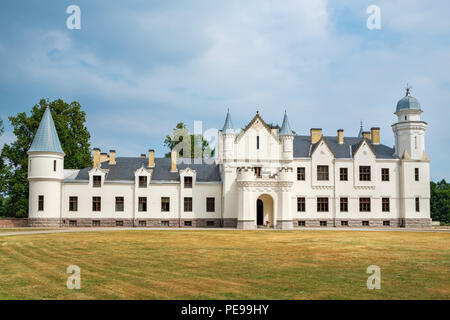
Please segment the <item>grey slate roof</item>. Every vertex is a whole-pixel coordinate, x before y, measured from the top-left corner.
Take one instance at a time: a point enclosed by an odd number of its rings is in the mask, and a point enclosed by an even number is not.
[[[27,152],[51,152],[64,153],[61,146],[59,139],[49,107],[47,107],[42,118],[39,126],[30,148]]]
[[[104,162],[100,165],[102,169],[110,169],[106,177],[106,181],[134,181],[134,172],[143,166],[145,167],[148,163],[148,158],[132,157],[117,157],[115,165],[109,165],[109,162]],[[153,169],[152,180],[163,181],[179,181],[180,177],[178,172],[170,172],[171,164],[171,158],[155,158],[155,166]],[[199,182],[221,182],[219,166],[215,164],[189,164],[190,168],[196,171],[196,180]],[[93,168],[89,167],[80,170],[75,180],[88,180],[89,176],[88,172]],[[177,164],[178,171],[184,169],[189,165],[182,163]]]
[[[324,138],[332,151],[333,151],[335,158],[353,158],[353,153],[361,142],[362,138],[356,137],[344,137],[344,144],[340,145],[337,140],[337,136],[324,136]],[[310,157],[310,149],[313,151],[315,144],[311,144],[309,135],[295,135],[294,138],[294,158],[299,157]],[[368,139],[368,142],[375,152],[377,159],[395,159],[394,153],[394,149],[382,144],[378,145],[373,145]]]
[[[229,110],[227,112],[226,118],[222,131],[224,133],[232,133],[234,132],[233,125],[231,120],[231,116]]]

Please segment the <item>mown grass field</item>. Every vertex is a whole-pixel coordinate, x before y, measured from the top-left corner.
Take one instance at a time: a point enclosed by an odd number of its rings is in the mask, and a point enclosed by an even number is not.
[[[450,299],[450,233],[331,231],[279,231],[185,230],[181,231],[151,230],[133,231],[115,231],[21,235],[0,237],[0,299]],[[81,267],[81,290],[69,290],[66,286],[66,269],[70,264]],[[368,290],[366,286],[367,277],[366,270],[369,265],[378,265],[381,269],[381,290]]]

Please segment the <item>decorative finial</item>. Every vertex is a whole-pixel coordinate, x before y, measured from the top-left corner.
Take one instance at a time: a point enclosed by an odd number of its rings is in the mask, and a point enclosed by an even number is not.
[[[229,108],[227,108],[227,112],[229,112]]]
[[[407,82],[406,91],[406,96],[410,96],[411,94],[410,95],[410,91],[412,88]]]
[[[257,109],[256,113],[259,114],[259,111]]]
[[[287,114],[286,108],[285,110],[285,114]]]
[[[360,124],[360,128],[363,129],[363,123],[361,119]]]

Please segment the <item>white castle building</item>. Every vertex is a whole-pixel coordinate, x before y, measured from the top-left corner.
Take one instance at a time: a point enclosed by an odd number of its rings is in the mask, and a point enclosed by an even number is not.
[[[117,157],[114,149],[107,154],[94,149],[92,167],[75,170],[64,170],[64,156],[49,108],[46,110],[29,152],[29,226],[125,226],[148,227],[228,227],[246,229],[261,227],[284,229],[307,227],[413,227],[431,226],[430,211],[429,160],[426,154],[424,137],[427,124],[420,119],[422,111],[419,103],[407,89],[407,95],[398,102],[396,110],[397,122],[392,125],[395,138],[395,148],[380,144],[380,128],[371,128],[371,132],[362,132],[356,137],[344,137],[344,130],[338,130],[336,136],[322,136],[322,129],[310,129],[310,135],[297,135],[292,132],[286,113],[280,130],[269,127],[257,112],[245,129],[237,133],[234,129],[229,111],[223,129],[218,132],[217,157],[213,163],[189,164],[178,162],[174,150],[171,158],[155,158],[153,149],[140,157]]]

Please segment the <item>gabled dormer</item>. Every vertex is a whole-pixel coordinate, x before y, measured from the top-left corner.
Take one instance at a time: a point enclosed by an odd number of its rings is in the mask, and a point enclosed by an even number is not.
[[[134,172],[135,180],[135,188],[147,188],[149,185],[151,180],[152,172],[153,174],[153,169],[142,166]]]
[[[353,155],[354,183],[357,186],[374,186],[377,179],[378,179],[378,175],[376,171],[376,154],[372,146],[370,141],[364,137],[358,144],[353,146],[352,151]]]
[[[179,171],[180,175],[180,180],[181,188],[184,189],[194,188],[196,183],[196,171],[188,167]]]
[[[92,188],[99,188],[103,187],[107,174],[109,170],[107,169],[102,169],[101,167],[97,166],[98,167],[93,167],[89,172],[89,186]]]
[[[312,187],[329,187],[333,185],[334,181],[333,162],[334,158],[334,154],[332,150],[323,135],[316,143],[311,145],[311,164],[312,166],[311,171]]]

